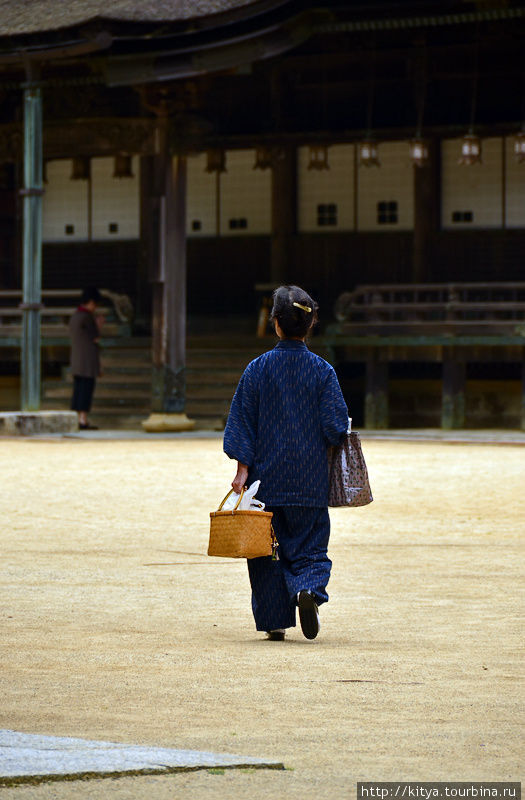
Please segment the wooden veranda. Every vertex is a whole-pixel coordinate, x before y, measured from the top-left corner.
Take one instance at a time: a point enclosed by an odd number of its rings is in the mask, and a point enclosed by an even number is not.
[[[381,428],[391,423],[388,386],[399,363],[412,364],[417,379],[421,364],[432,364],[443,383],[441,425],[458,428],[465,420],[464,388],[471,364],[508,366],[512,395],[523,382],[522,280],[525,227],[521,204],[525,157],[523,59],[525,4],[516,0],[464,4],[461,0],[385,2],[290,0],[203,0],[197,6],[179,1],[114,3],[109,10],[98,0],[82,0],[72,5],[36,0],[29,4],[0,0],[0,290],[13,292],[0,331],[0,342],[20,349],[23,408],[38,408],[41,394],[41,345],[63,346],[67,302],[55,303],[45,292],[81,288],[83,283],[109,287],[110,292],[129,295],[136,311],[135,329],[124,330],[126,322],[115,316],[115,344],[131,333],[150,346],[150,412],[171,415],[186,413],[187,312],[222,321],[239,312],[256,315],[255,285],[284,282],[307,284],[324,308],[322,335],[315,339],[337,366],[358,365],[366,425]],[[91,193],[90,159],[112,158],[126,165],[133,156],[138,162],[140,221],[133,241],[95,240],[90,201],[84,239],[42,242],[42,210],[46,162],[68,159]],[[445,145],[470,144],[491,140],[498,199],[486,188],[487,222],[477,223],[470,208],[443,207]],[[236,235],[224,235],[225,221],[220,218],[220,182],[230,151],[254,152],[256,169],[270,172],[268,228],[241,236],[246,218],[225,220]],[[364,178],[380,163],[362,155],[379,143],[390,143],[394,155],[406,146],[403,201],[375,195],[366,209],[361,206]],[[188,236],[188,162],[198,154],[205,156],[207,174],[215,176],[215,223],[205,236]],[[330,198],[300,198],[305,175],[329,171],[330,149],[345,148],[340,207]],[[301,228],[300,213],[310,203],[315,221]],[[502,285],[514,282],[515,299],[498,297]],[[513,425],[525,425],[522,399],[519,413],[512,411]],[[337,324],[331,326],[333,305],[340,294]],[[399,189],[399,169],[391,180],[393,194]]]

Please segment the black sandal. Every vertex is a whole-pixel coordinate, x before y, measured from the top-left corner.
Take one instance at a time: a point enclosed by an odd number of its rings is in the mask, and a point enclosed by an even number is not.
[[[285,629],[276,629],[275,630],[267,631],[267,639],[271,641],[284,641],[285,637]]]
[[[320,629],[320,623],[318,611],[318,607],[315,601],[313,594],[308,590],[303,590],[298,593],[297,600],[299,611],[299,615],[302,631],[305,637],[310,640],[315,639]]]

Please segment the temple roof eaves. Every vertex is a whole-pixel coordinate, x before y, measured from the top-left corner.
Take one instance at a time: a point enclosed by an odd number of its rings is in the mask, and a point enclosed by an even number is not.
[[[283,5],[275,0],[263,2],[259,0],[114,0],[110,4],[105,0],[69,0],[57,3],[56,0],[0,0],[0,38],[22,36],[57,31],[91,23],[99,20],[111,22],[152,24],[159,23],[183,23],[203,20],[207,18],[220,18],[223,14],[234,13],[242,19],[244,10],[249,15],[260,6],[267,7]]]

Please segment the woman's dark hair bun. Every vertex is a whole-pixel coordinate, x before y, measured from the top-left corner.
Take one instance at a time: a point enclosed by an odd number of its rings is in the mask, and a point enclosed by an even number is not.
[[[85,288],[82,292],[81,299],[81,303],[86,303],[92,300],[97,303],[101,302],[102,298],[101,294],[97,288],[92,286],[90,286]]]
[[[294,285],[283,285],[273,292],[273,306],[270,320],[277,320],[282,331],[287,338],[304,338],[308,332],[317,321],[317,315],[318,305],[304,289]]]

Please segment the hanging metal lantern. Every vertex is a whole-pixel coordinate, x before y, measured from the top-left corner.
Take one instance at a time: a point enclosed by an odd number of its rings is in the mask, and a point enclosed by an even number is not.
[[[309,157],[308,170],[329,170],[328,155],[328,146],[309,146]]]
[[[358,144],[358,165],[367,167],[374,166],[380,167],[380,161],[378,155],[378,146],[376,142],[372,140],[366,140]]]
[[[517,159],[518,163],[525,163],[525,130],[516,135],[514,142],[514,153]]]
[[[132,158],[130,155],[118,154],[114,158],[114,165],[113,178],[133,178],[134,176],[132,169]]]
[[[90,163],[90,157],[76,157],[72,159],[72,170],[70,178],[72,180],[89,180],[91,176]]]
[[[426,141],[420,138],[416,138],[409,143],[409,147],[410,157],[414,166],[421,167],[428,165],[429,161],[429,154],[428,145]]]
[[[206,172],[211,173],[215,172],[219,173],[227,171],[226,166],[226,152],[221,149],[213,149],[207,151],[207,161]]]
[[[482,162],[481,153],[482,155],[482,143],[480,138],[471,132],[470,132],[463,137],[461,147],[461,157],[458,163],[461,165],[471,165]]]
[[[258,169],[265,170],[273,167],[273,163],[274,155],[270,147],[261,146],[261,147],[256,148],[255,161],[253,169]]]

